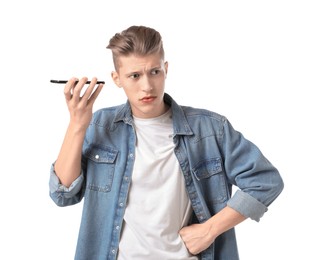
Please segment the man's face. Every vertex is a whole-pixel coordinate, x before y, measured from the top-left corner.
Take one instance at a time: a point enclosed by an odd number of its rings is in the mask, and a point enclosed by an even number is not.
[[[166,61],[165,64],[160,54],[153,54],[146,56],[138,56],[132,55],[119,58],[119,63],[118,72],[112,72],[113,79],[116,85],[123,88],[128,99],[131,105],[133,115],[140,118],[151,118],[159,116],[166,112],[167,108],[163,100],[165,85],[165,81],[168,65]]]

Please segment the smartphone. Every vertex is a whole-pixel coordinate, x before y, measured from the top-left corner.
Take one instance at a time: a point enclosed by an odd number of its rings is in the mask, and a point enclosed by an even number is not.
[[[50,80],[51,83],[64,84],[65,84],[69,81],[65,80]],[[105,84],[105,82],[103,81],[97,81],[96,84]],[[88,81],[84,84],[90,84],[91,81]]]

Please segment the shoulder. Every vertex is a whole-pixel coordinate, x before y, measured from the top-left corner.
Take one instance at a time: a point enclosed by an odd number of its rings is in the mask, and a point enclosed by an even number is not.
[[[122,104],[120,105],[108,107],[105,107],[97,110],[94,112],[94,116],[99,116],[103,114],[104,115],[113,115],[115,114],[124,107],[125,104]]]
[[[201,128],[201,124],[202,125],[212,128],[216,128],[220,131],[227,120],[225,116],[213,111],[209,110],[205,108],[201,108],[192,106],[180,105],[170,96],[167,94],[165,94],[165,99],[166,103],[171,104],[173,113],[175,115],[174,120],[180,123],[188,123],[190,128],[197,127]]]
[[[110,125],[115,121],[115,119],[120,112],[121,111],[124,109],[125,105],[126,104],[122,104],[120,105],[102,108],[95,111],[92,118],[91,124],[94,124],[99,126]]]
[[[182,109],[184,113],[188,120],[196,120],[196,119],[209,121],[215,123],[217,123],[216,122],[221,124],[225,122],[228,119],[223,115],[218,113],[207,109],[202,108],[198,108],[190,106],[181,106]]]
[[[181,106],[181,111],[182,109],[186,122],[187,120],[188,125],[194,133],[198,136],[204,136],[202,137],[211,136],[222,136],[227,120],[225,116],[213,111],[206,109],[202,108],[198,108],[190,106]]]

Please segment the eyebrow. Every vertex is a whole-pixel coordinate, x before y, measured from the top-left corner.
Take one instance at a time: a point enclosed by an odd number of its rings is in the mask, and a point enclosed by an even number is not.
[[[129,76],[133,74],[141,74],[141,70],[139,71],[133,71],[125,74],[125,76]],[[156,66],[152,68],[147,71],[158,70],[162,70],[161,66]]]

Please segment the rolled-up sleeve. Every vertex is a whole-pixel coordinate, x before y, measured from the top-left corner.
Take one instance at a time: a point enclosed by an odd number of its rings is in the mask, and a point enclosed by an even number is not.
[[[227,119],[224,123],[222,145],[223,143],[224,162],[226,174],[229,181],[231,183],[239,188],[228,202],[228,205],[245,216],[258,222],[267,210],[269,205],[277,198],[282,191],[284,186],[283,180],[278,171],[261,152],[257,146],[248,140],[240,133],[235,130]]]
[[[263,215],[268,210],[266,206],[248,194],[240,190],[238,190],[234,195],[228,202],[227,205],[232,208],[239,212],[241,214],[254,220],[258,222]]]
[[[52,164],[50,170],[49,189],[50,193],[49,191],[50,196],[55,203],[59,206],[66,206],[73,205],[81,201],[82,197],[82,189],[84,181],[84,175],[81,173],[79,177],[68,187],[62,185],[58,177],[55,172],[54,168],[54,164]]]

